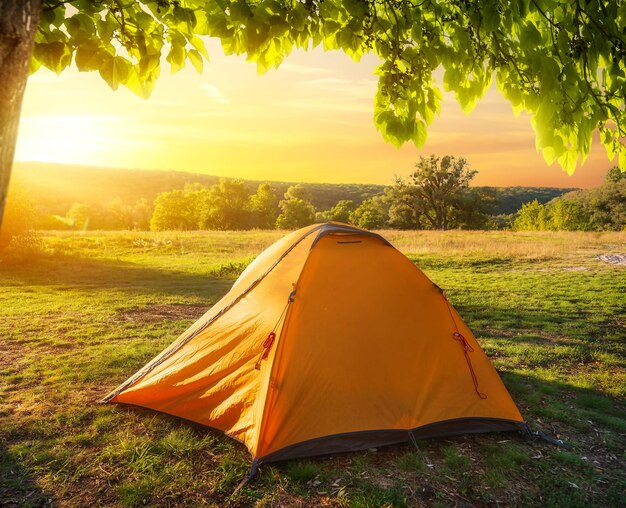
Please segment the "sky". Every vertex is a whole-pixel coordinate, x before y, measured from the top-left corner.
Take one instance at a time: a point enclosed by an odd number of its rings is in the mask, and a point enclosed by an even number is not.
[[[506,186],[594,187],[600,184],[607,169],[613,165],[596,139],[586,163],[570,177],[556,163],[548,166],[536,149],[529,115],[523,114],[517,118],[494,85],[470,115],[464,114],[450,93],[445,93],[441,114],[429,128],[428,140],[420,150],[410,143],[398,149],[384,142],[372,123],[376,78],[372,73],[379,61],[373,56],[366,56],[357,64],[341,52],[294,51],[278,69],[257,77],[256,65],[247,63],[243,57],[224,56],[218,41],[207,41],[211,59],[200,75],[191,66],[172,76],[166,63],[152,95],[147,101],[136,96],[123,87],[113,92],[97,73],[80,73],[72,67],[58,76],[42,68],[29,78],[24,100],[15,161],[41,161],[111,167],[189,171],[222,176],[260,180],[345,183],[392,183],[394,175],[408,176],[418,158],[429,154],[463,156],[478,173],[474,185]]]

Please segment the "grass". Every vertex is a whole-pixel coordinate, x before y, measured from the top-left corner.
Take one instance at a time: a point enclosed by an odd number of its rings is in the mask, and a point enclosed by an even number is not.
[[[571,446],[564,450],[540,441],[509,434],[477,435],[419,441],[419,452],[410,444],[263,466],[259,475],[232,498],[231,493],[249,468],[250,458],[242,445],[209,430],[145,410],[96,405],[100,398],[156,354],[222,296],[251,259],[284,233],[255,231],[251,232],[146,233],[114,232],[85,234],[50,233],[1,253],[0,272],[0,506],[196,506],[394,506],[482,504],[553,506],[619,506],[626,491],[626,410],[626,267],[606,264],[595,257],[602,253],[625,253],[626,233],[384,232],[391,241],[443,288],[482,344],[530,425],[566,441]]]

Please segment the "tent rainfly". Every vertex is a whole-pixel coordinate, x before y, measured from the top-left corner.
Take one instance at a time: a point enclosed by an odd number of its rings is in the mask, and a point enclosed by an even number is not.
[[[502,381],[474,337],[440,289],[424,273],[380,235],[340,223],[331,222],[306,227],[285,236],[261,253],[244,271],[227,294],[165,350],[105,398],[104,402],[131,404],[174,415],[218,430],[243,443],[254,457],[253,468],[258,464],[299,457],[358,450],[428,437],[481,432],[523,430],[524,420]]]

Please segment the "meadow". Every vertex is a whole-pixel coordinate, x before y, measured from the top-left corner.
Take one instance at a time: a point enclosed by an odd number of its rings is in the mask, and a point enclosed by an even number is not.
[[[5,506],[409,506],[527,505],[534,506],[623,506],[626,495],[626,264],[611,264],[597,256],[626,253],[626,233],[405,232],[388,230],[382,233],[446,292],[491,359],[530,426],[565,441],[567,449],[513,433],[476,435],[418,441],[418,450],[410,444],[262,466],[257,477],[234,496],[230,494],[248,470],[251,459],[243,446],[213,431],[151,411],[96,404],[106,394],[155,355],[221,297],[252,258],[285,233],[275,231],[175,233],[94,232],[85,234],[46,232],[4,250],[0,264],[0,505]]]

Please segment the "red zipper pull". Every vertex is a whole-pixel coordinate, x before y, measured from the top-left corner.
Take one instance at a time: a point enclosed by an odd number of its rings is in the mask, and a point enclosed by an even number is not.
[[[273,344],[276,336],[275,332],[270,332],[267,337],[263,344],[264,350],[262,357],[262,359],[266,359]]]
[[[255,365],[255,370],[260,370],[261,361],[267,359],[272,346],[276,337],[276,333],[272,331],[268,335],[263,344],[263,351],[261,355],[257,361]]]

